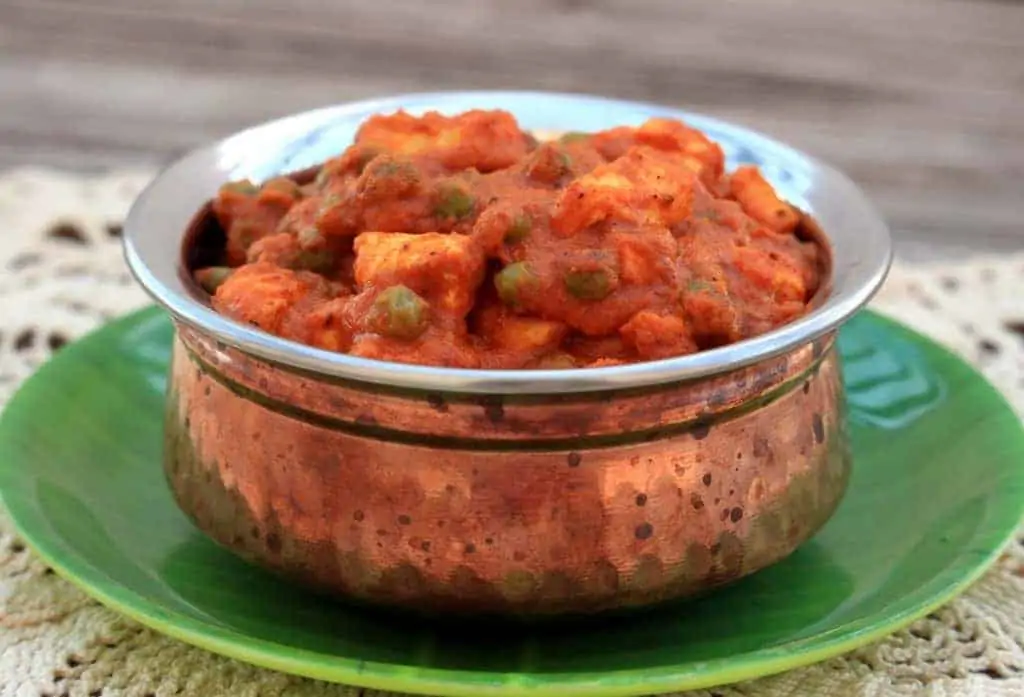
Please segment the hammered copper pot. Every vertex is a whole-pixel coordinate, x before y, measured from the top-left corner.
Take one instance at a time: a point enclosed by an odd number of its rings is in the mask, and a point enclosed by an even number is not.
[[[647,105],[555,94],[486,92],[409,96],[312,112],[247,131],[184,158],[163,173],[139,199],[126,226],[127,258],[140,281],[175,317],[176,331],[166,414],[165,470],[176,501],[202,531],[237,554],[298,581],[347,598],[430,613],[536,615],[583,613],[643,605],[704,591],[773,564],[794,551],[829,519],[843,496],[851,468],[836,329],[869,299],[885,276],[891,254],[887,228],[857,189],[839,173],[763,136],[707,118]],[[310,166],[343,149],[367,114],[399,108],[459,111],[472,107],[510,109],[528,129],[591,130],[666,114],[687,120],[722,142],[731,158],[758,163],[786,196],[822,224],[834,261],[816,308],[798,321],[755,339],[691,356],[627,366],[563,371],[477,371],[382,363],[301,346],[235,323],[214,313],[186,275],[191,251],[181,252],[183,233],[220,182],[241,177],[261,178]]]

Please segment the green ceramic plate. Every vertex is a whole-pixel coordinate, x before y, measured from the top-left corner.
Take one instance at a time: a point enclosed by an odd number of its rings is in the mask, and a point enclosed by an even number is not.
[[[171,329],[163,313],[152,309],[123,318],[64,350],[32,377],[10,404],[0,424],[0,491],[24,537],[52,567],[106,604],[162,632],[217,652],[274,669],[363,686],[432,694],[480,697],[487,695],[637,695],[737,681],[814,662],[885,635],[952,597],[983,572],[1020,521],[1024,496],[1024,437],[1020,422],[992,387],[952,354],[899,325],[869,313],[859,315],[841,332],[855,451],[855,470],[848,496],[825,529],[785,561],[707,597],[644,614],[582,625],[523,628],[442,627],[348,608],[300,591],[234,558],[198,533],[172,503],[160,469],[163,392]]]

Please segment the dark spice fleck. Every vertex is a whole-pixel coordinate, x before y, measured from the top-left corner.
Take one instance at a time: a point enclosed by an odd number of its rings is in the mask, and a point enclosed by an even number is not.
[[[443,413],[448,413],[449,408],[442,395],[438,393],[429,393],[427,396],[427,401],[430,406],[437,411]]]
[[[280,552],[282,548],[282,543],[280,538],[277,534],[272,532],[266,536],[266,545],[268,550],[272,553],[276,554]]]
[[[80,227],[66,222],[61,222],[51,227],[47,233],[50,238],[64,240],[84,245],[88,243],[88,236]]]
[[[483,403],[485,415],[489,421],[496,424],[501,422],[504,418],[504,410],[500,399],[489,399]]]
[[[23,331],[15,337],[14,345],[15,351],[23,351],[32,347],[35,342],[35,332],[30,329]]]
[[[812,428],[815,441],[819,444],[823,443],[825,435],[823,419],[820,414],[816,413],[812,416]]]
[[[357,416],[355,423],[361,425],[375,425],[378,423],[376,418],[371,414],[365,413]]]
[[[693,425],[690,432],[694,440],[702,440],[708,437],[711,429],[710,423],[706,420],[698,420]]]

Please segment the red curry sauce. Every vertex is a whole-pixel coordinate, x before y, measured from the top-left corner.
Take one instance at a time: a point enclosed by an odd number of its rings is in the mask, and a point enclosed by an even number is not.
[[[418,118],[403,112],[371,117],[361,127],[351,148],[322,166],[313,182],[303,185],[283,176],[256,186],[245,180],[222,187],[212,209],[227,238],[222,265],[195,272],[219,312],[290,340],[373,359],[453,367],[507,369],[604,366],[676,356],[735,342],[767,331],[801,316],[819,285],[824,253],[803,232],[803,215],[778,197],[756,168],[744,167],[726,175],[722,150],[702,133],[674,120],[651,119],[638,128],[622,127],[595,133],[570,133],[553,142],[537,142],[507,112],[474,110],[450,118],[433,112]]]

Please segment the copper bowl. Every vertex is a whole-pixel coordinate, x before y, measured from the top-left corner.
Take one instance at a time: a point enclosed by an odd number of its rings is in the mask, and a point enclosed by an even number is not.
[[[202,531],[238,555],[311,587],[355,600],[431,613],[541,616],[642,606],[707,590],[786,558],[828,520],[844,495],[851,463],[843,409],[844,395],[835,339],[837,329],[871,298],[887,273],[892,249],[886,225],[851,181],[818,161],[754,132],[695,114],[656,106],[572,95],[513,92],[466,92],[406,96],[317,110],[259,126],[194,152],[167,168],[139,198],[126,221],[126,256],[138,280],[173,317],[176,329],[167,401],[164,469],[177,503]],[[222,182],[245,177],[257,180],[310,167],[345,148],[365,116],[399,108],[454,112],[476,107],[509,109],[526,128],[551,131],[594,130],[664,115],[685,119],[721,142],[731,163],[757,163],[786,198],[812,216],[828,234],[821,242],[832,254],[826,283],[807,316],[766,335],[695,355],[633,365],[563,371],[494,371],[451,369],[372,361],[298,345],[219,316],[187,276],[189,249],[183,234]]]

